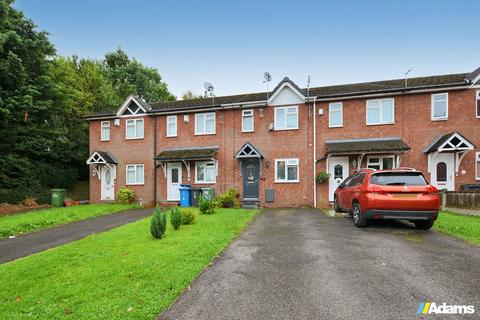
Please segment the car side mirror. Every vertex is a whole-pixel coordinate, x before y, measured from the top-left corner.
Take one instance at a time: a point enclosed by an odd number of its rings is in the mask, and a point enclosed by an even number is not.
[[[341,184],[336,188],[341,189],[345,188],[344,187],[344,186],[345,185]]]

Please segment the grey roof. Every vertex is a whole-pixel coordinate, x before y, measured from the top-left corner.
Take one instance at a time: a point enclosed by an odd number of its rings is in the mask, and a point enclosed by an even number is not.
[[[405,87],[405,79],[399,79],[378,81],[359,83],[316,87],[310,88],[308,95],[315,96],[319,99],[337,98],[369,94],[405,92],[417,89],[438,88],[452,86],[468,86],[480,73],[480,67],[472,72],[422,77],[409,78]],[[227,104],[243,104],[249,102],[257,102],[266,103],[267,98],[267,92],[256,92],[258,93],[241,94],[215,97],[215,99],[209,98],[202,98],[187,100],[170,101],[151,103],[147,103],[137,98],[149,112],[161,112],[184,111],[199,109],[207,109],[221,106]],[[286,76],[276,87],[274,90],[269,92],[268,96],[271,96],[283,83],[287,82],[293,86],[307,97],[307,90],[300,88],[291,80]],[[116,111],[111,111],[93,114],[86,117],[86,119],[101,117],[114,116]]]
[[[451,132],[443,135],[441,135],[434,139],[434,140],[424,151],[424,153],[429,153],[437,151],[439,147],[440,147],[454,135],[457,134],[467,141],[469,143],[474,147],[476,146],[470,141],[470,140],[460,133],[456,131],[455,132]]]
[[[326,141],[327,154],[341,154],[364,153],[396,152],[403,151],[408,151],[410,148],[401,138],[397,137],[386,137],[384,138],[376,138],[356,139],[336,140],[332,140]]]
[[[214,155],[218,150],[218,146],[213,147],[183,148],[170,149],[166,149],[159,153],[155,158],[155,160],[167,161],[180,160],[202,160],[213,159]]]

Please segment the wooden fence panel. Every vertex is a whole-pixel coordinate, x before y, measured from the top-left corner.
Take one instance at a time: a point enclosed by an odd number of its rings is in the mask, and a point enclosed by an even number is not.
[[[67,197],[73,200],[89,200],[89,181],[76,181],[67,191]]]
[[[460,192],[443,192],[442,195],[443,199],[442,204],[447,207],[455,207],[472,209],[475,208],[480,208],[480,192],[470,191],[464,191]]]

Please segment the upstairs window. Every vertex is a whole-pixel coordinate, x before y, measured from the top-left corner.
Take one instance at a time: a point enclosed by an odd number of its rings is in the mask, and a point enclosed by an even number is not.
[[[175,115],[171,116],[167,116],[167,120],[166,118],[167,124],[167,137],[176,137],[177,135],[177,116]]]
[[[195,135],[215,134],[215,113],[211,113],[195,114]]]
[[[446,120],[448,117],[448,93],[443,93],[439,94],[432,94],[431,99],[431,119],[434,120]]]
[[[144,120],[142,119],[128,119],[130,120],[126,120],[126,139],[143,139],[144,137]]]
[[[299,182],[299,159],[275,159],[275,182]]]
[[[129,185],[139,185],[144,184],[144,165],[142,164],[132,164],[126,166],[126,184]]]
[[[330,103],[329,106],[329,127],[342,127],[343,125],[343,105],[340,101],[336,103]]]
[[[292,107],[279,107],[275,108],[274,113],[274,130],[283,130],[298,129],[298,106],[294,106]]]
[[[101,124],[101,141],[109,141],[110,139],[110,121],[102,121]]]
[[[389,99],[368,100],[367,103],[367,112],[366,110],[367,125],[373,125],[390,124],[394,123],[394,99],[389,98]]]
[[[242,113],[242,132],[253,132],[254,130],[254,111],[252,110],[243,110]]]
[[[216,181],[216,163],[213,161],[207,161],[205,162],[196,162],[196,177],[195,182],[198,183],[215,183]]]
[[[477,91],[476,94],[476,114],[477,118],[480,118],[480,91]]]

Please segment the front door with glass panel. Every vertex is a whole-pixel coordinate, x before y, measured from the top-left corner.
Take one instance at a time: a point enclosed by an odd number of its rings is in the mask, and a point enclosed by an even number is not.
[[[167,166],[167,201],[180,201],[180,194],[179,187],[182,181],[182,170],[181,163],[168,163]]]
[[[244,160],[243,167],[243,193],[244,199],[258,200],[259,196],[259,161],[256,157],[255,159]]]
[[[454,179],[455,175],[454,166],[454,153],[439,153],[431,159],[430,174],[431,172],[431,184],[440,190],[454,191]]]
[[[349,162],[348,157],[333,157],[329,159],[329,171],[330,175],[329,184],[329,201],[334,201],[334,193],[338,186],[348,177],[349,173]]]
[[[101,200],[114,200],[114,174],[113,169],[105,165],[105,166],[102,167],[101,172]]]

